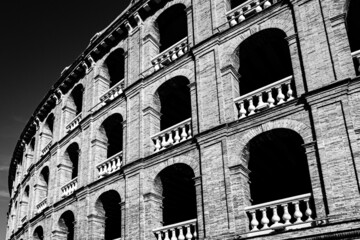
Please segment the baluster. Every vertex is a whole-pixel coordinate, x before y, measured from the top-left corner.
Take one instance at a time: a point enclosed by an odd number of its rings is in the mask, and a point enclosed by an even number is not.
[[[181,141],[185,141],[187,137],[186,129],[185,125],[181,127],[182,129],[181,137],[182,137]]]
[[[110,174],[111,172],[112,166],[111,165],[111,161],[110,161],[106,163],[107,165],[107,174]]]
[[[181,227],[177,228],[179,229],[179,235],[178,240],[185,240],[185,237],[183,233],[183,228]]]
[[[245,16],[243,15],[243,11],[240,11],[239,14],[238,21],[239,23],[245,20]]]
[[[171,51],[170,53],[171,57],[172,62],[173,61],[177,59],[176,50],[175,51]]]
[[[177,240],[176,234],[176,230],[177,229],[173,228],[170,230],[172,231],[172,235],[171,240]]]
[[[193,235],[195,240],[197,237],[197,227],[195,222],[194,224],[193,227],[194,225],[194,230]]]
[[[169,134],[169,138],[167,143],[168,145],[172,145],[174,142],[172,134],[172,131],[170,131]]]
[[[237,22],[235,18],[235,14],[233,14],[230,18],[230,26],[233,26],[237,24]]]
[[[299,201],[295,201],[291,203],[295,205],[295,207],[294,218],[296,219],[295,223],[302,223],[303,221],[301,219],[303,215],[300,210],[299,205]]]
[[[121,159],[120,155],[117,159],[117,168],[118,170],[121,166]]]
[[[174,141],[175,144],[179,143],[180,139],[179,132],[179,130],[178,127],[175,131],[175,138],[174,136],[175,143]]]
[[[189,127],[188,130],[188,139],[192,138],[192,133],[191,124],[187,125]]]
[[[156,233],[158,234],[158,240],[162,240],[162,236],[160,231]]]
[[[262,229],[266,229],[270,227],[268,225],[270,221],[269,220],[267,216],[266,209],[267,208],[261,208],[260,211],[262,211],[262,215],[261,224],[263,225]]]
[[[282,92],[282,86],[280,85],[277,89],[278,93],[277,97],[278,103],[278,105],[284,103],[285,96],[284,95]]]
[[[255,106],[253,104],[253,99],[252,96],[249,100],[249,105],[248,109],[249,111],[249,115],[253,115],[255,112]]]
[[[293,100],[294,99],[293,95],[293,91],[291,87],[291,82],[290,82],[286,84],[288,88],[287,94],[288,98],[287,102],[288,101]]]
[[[110,172],[114,172],[116,169],[116,158],[112,160],[112,171]]]
[[[245,118],[246,116],[247,111],[246,110],[244,107],[244,102],[243,100],[240,104],[239,111],[240,116],[239,119]]]
[[[189,225],[187,225],[185,226],[187,230],[186,237],[187,240],[191,240],[192,238],[191,230],[191,226]]]
[[[258,110],[267,106],[269,104],[267,104],[263,102],[263,98],[262,93],[261,93],[257,96],[259,101],[257,106],[256,109]]]
[[[311,211],[309,204],[309,199],[305,199],[304,201],[306,204],[306,209],[305,214],[308,218],[306,219],[307,223],[309,221],[313,221],[312,216],[311,218],[312,213],[312,209]]]
[[[153,63],[154,66],[154,70],[157,71],[161,68],[160,67],[159,63]]]
[[[257,226],[259,225],[259,223],[256,218],[256,213],[254,209],[251,213],[250,211],[251,215],[251,217],[252,219],[250,223],[252,227],[251,231],[255,231],[259,230]]]
[[[178,57],[180,57],[184,55],[184,51],[183,50],[181,46],[178,52]]]
[[[155,152],[159,151],[161,148],[160,140],[158,136],[155,141],[156,141],[155,148]]]
[[[266,0],[264,4],[264,9],[265,9],[271,6],[271,5],[270,1]]]
[[[161,145],[164,149],[167,145],[166,138],[166,134],[163,135],[159,137],[163,138],[162,139]]]
[[[262,11],[262,8],[259,1],[256,2],[257,5],[255,9],[257,13]]]
[[[271,89],[267,91],[268,97],[268,98],[267,102],[269,107],[273,107],[274,105],[275,100],[274,99],[272,96],[272,92]]]
[[[283,224],[287,225],[290,225],[291,224],[290,222],[291,216],[288,211],[288,205],[287,203],[285,204],[280,205],[283,207],[284,213],[282,219],[286,222]]]
[[[279,223],[280,220],[280,216],[279,218],[277,211],[277,206],[272,206],[273,214],[272,219],[271,219],[273,223],[272,227],[276,227],[282,224]]]
[[[170,240],[169,236],[169,232],[170,231],[166,230],[163,232],[165,233],[165,237],[164,240]]]

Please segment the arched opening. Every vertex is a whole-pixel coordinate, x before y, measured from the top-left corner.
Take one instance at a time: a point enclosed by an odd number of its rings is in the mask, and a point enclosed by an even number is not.
[[[249,0],[230,0],[230,5],[231,9],[233,9],[237,7],[247,1]]]
[[[74,231],[75,221],[74,214],[69,210],[65,212],[64,212],[61,216],[58,223],[59,226],[61,231],[63,232],[66,237],[65,239],[68,240],[74,240]]]
[[[35,138],[33,137],[30,142],[29,146],[30,148],[29,147],[30,152],[32,152],[33,154],[35,147]]]
[[[360,50],[360,18],[359,14],[360,10],[360,2],[357,0],[351,0],[349,6],[349,8],[346,20],[347,30],[350,48],[350,49],[353,54],[353,58],[354,64],[357,74],[359,74],[360,72],[360,53],[357,52]]]
[[[30,187],[27,185],[24,190],[24,191],[21,203],[21,218],[22,218],[26,216],[27,216],[28,207],[29,205],[29,201]]]
[[[160,38],[160,53],[170,47],[184,38],[188,36],[187,27],[187,16],[185,10],[185,6],[181,4],[175,4],[166,10],[158,17],[156,21],[159,32]]]
[[[55,118],[53,113],[51,113],[47,118],[45,122],[44,131],[46,133],[51,136],[52,139],[53,133],[54,122]]]
[[[48,194],[48,190],[49,174],[49,167],[46,166],[41,170],[39,180],[39,185],[42,189],[40,198],[42,199],[46,198]]]
[[[71,104],[74,109],[73,110],[75,111],[75,115],[77,115],[81,113],[82,112],[83,100],[83,92],[84,90],[83,85],[79,84],[72,90],[71,95],[71,100],[72,100]]]
[[[160,129],[163,130],[168,128],[191,117],[191,107],[190,90],[188,86],[189,82],[187,78],[180,76],[171,79],[162,84],[158,89],[155,95],[155,104],[159,106],[161,115],[160,124]]]
[[[110,53],[108,57],[106,58],[105,63],[106,66],[108,70],[108,72],[110,79],[110,88],[117,84],[119,82],[123,79],[124,79],[125,71],[125,54],[123,49],[119,48]]]
[[[357,0],[351,0],[349,6],[349,8],[346,21],[348,34],[351,52],[356,52],[354,51],[360,50],[360,14],[359,16],[360,8],[360,2]]]
[[[275,129],[263,133],[253,138],[248,144],[248,149],[249,157],[248,161],[250,173],[250,189],[252,204],[257,204],[312,192],[310,175],[305,150],[302,145],[304,142],[300,135],[293,131],[288,129]]]
[[[104,217],[103,232],[99,234],[104,237],[101,239],[109,240],[116,239],[120,239],[122,235],[121,230],[121,199],[119,194],[115,190],[111,190],[102,194],[99,198],[96,203],[96,208],[97,212],[100,217]]]
[[[282,30],[276,29],[266,29],[255,34],[246,39],[239,45],[237,54],[240,66],[238,71],[240,75],[240,95],[243,95],[289,76],[293,75],[293,71],[291,62],[291,58],[287,40],[285,39],[286,35]]]
[[[113,114],[105,120],[102,124],[100,128],[101,137],[103,141],[107,143],[107,158],[108,158],[122,151],[123,143],[123,128],[122,124],[123,120],[122,116],[119,114]]]
[[[67,163],[72,169],[71,174],[71,179],[73,179],[77,177],[78,175],[78,166],[80,151],[79,147],[77,143],[72,143],[67,149],[65,155]]]
[[[164,226],[189,220],[197,218],[196,193],[194,183],[194,173],[192,169],[186,164],[179,163],[170,166],[161,171],[155,180],[156,187],[159,192],[159,194],[163,196],[163,222]]]
[[[44,239],[44,235],[43,228],[40,226],[38,226],[34,231],[33,235],[34,239],[35,240],[42,240]]]

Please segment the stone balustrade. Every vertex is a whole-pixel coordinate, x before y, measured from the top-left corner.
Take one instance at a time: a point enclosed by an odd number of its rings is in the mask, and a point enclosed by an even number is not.
[[[242,22],[249,17],[257,13],[258,13],[276,3],[279,0],[248,0],[235,8],[227,12],[226,15],[229,23],[231,27],[236,25],[237,24]]]
[[[123,93],[124,85],[124,79],[122,79],[115,85],[111,88],[104,94],[100,97],[100,101],[102,105],[105,105],[113,100],[121,94]]]
[[[238,115],[239,119],[241,119],[254,114],[260,110],[270,108],[283,103],[287,101],[290,101],[294,99],[293,92],[291,85],[293,80],[293,75],[285,78],[256,90],[239,97],[234,100],[235,103],[238,109]],[[283,91],[286,91],[286,95],[284,95]]]
[[[178,58],[182,56],[187,52],[188,52],[189,48],[188,38],[186,37],[181,40],[167,49],[162,52],[152,59],[151,62],[155,71],[157,71],[163,67],[174,61]]]
[[[155,148],[155,150],[153,151],[157,152],[166,148],[184,141],[188,139],[192,138],[191,122],[191,118],[189,118],[177,124],[158,133],[151,137],[152,140]]]
[[[47,206],[47,198],[46,198],[42,200],[36,205],[37,211],[37,213],[39,213],[43,211]]]
[[[77,115],[66,127],[67,132],[69,132],[76,128],[79,124],[82,119],[82,113],[81,113]]]
[[[96,167],[98,171],[98,177],[100,178],[110,174],[120,169],[122,165],[123,153],[122,151],[114,155],[102,162],[97,165]]]
[[[189,240],[193,240],[197,239],[198,234],[197,231],[196,222],[197,224],[197,219],[194,219],[190,220],[174,224],[158,228],[154,230],[153,231],[157,239],[158,240]]]
[[[360,50],[356,51],[351,53],[355,66],[356,70],[356,74],[359,75],[360,75]]]
[[[42,153],[42,155],[45,155],[50,149],[52,145],[52,141],[51,141],[43,148]]]
[[[267,234],[270,232],[274,231],[275,228],[279,228],[283,227],[285,230],[301,228],[307,227],[311,226],[313,212],[310,207],[309,200],[310,202],[311,193],[296,196],[278,200],[256,205],[251,206],[244,209],[247,214],[248,214],[250,223],[250,231],[253,232],[260,231],[261,229],[261,234]],[[283,216],[279,216],[279,212],[281,212]]]
[[[73,179],[62,187],[61,188],[62,193],[62,197],[65,197],[70,195],[77,189],[78,181],[77,177]]]

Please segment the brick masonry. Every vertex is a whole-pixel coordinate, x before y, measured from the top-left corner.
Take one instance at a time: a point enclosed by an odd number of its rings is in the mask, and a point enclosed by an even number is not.
[[[71,90],[63,94],[51,112],[55,117],[52,145],[47,153],[42,156],[42,151],[48,138],[44,137],[44,121],[40,121],[40,125],[34,136],[35,142],[34,150],[28,143],[24,148],[22,163],[18,165],[15,180],[12,184],[6,239],[35,239],[33,235],[36,228],[42,226],[45,239],[65,239],[58,220],[65,211],[73,211],[75,218],[75,239],[103,239],[104,220],[96,209],[97,200],[105,191],[114,190],[121,196],[122,224],[122,240],[155,239],[152,229],[162,226],[162,196],[156,179],[161,170],[177,163],[184,163],[191,167],[195,175],[199,239],[233,239],[249,232],[249,221],[242,208],[249,206],[248,142],[261,133],[281,128],[296,132],[303,139],[309,168],[316,215],[320,219],[327,219],[323,225],[264,236],[257,239],[359,239],[360,193],[359,175],[360,171],[360,80],[356,77],[345,27],[348,0],[295,0],[281,1],[241,23],[230,28],[226,20],[226,12],[231,9],[228,0],[174,0],[169,2],[138,26],[92,66],[78,82],[84,86],[82,121],[74,130],[67,132],[66,127],[74,116],[70,96]],[[285,32],[289,45],[296,91],[296,100],[261,112],[253,116],[238,120],[234,99],[239,96],[239,81],[241,87],[241,77],[237,72],[239,65],[236,52],[240,43],[261,30],[277,28]],[[165,82],[176,76],[185,76],[190,82],[189,89],[191,93],[193,138],[159,153],[154,153],[151,136],[159,132],[160,112],[156,90]],[[188,35],[191,48],[190,52],[170,65],[156,72],[146,72],[151,66],[150,60],[159,53],[159,34],[155,25],[156,17],[174,4],[184,4],[188,18]],[[121,170],[99,180],[96,165],[106,159],[106,143],[102,137],[101,126],[105,119],[118,112],[123,117],[123,161]],[[109,89],[109,76],[104,62],[109,53],[117,48],[125,50],[125,86],[124,93],[105,106],[99,105],[99,97]],[[61,187],[70,180],[69,176],[71,169],[66,159],[66,148],[73,143],[78,143],[80,150],[78,184],[76,192],[65,198],[61,198]],[[36,205],[44,198],[44,192],[39,184],[40,173],[45,166],[50,169],[47,200],[47,207],[42,212],[38,212]],[[27,204],[21,204],[26,186],[31,187]]]

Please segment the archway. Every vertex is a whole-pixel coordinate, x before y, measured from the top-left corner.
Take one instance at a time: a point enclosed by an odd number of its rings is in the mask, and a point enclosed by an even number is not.
[[[122,237],[121,226],[121,199],[119,194],[115,190],[111,190],[104,193],[100,196],[96,202],[96,208],[97,214],[105,219],[103,225],[102,223],[103,228],[99,229],[104,232],[98,233],[103,239],[108,240],[118,239]]]
[[[102,124],[100,128],[100,137],[103,142],[107,143],[107,158],[108,158],[122,151],[123,147],[123,124],[122,126],[123,119],[121,115],[119,114],[113,114],[105,120]]]
[[[187,27],[187,16],[185,10],[185,6],[182,4],[176,4],[165,10],[157,19],[156,22],[159,30],[160,40],[160,53],[170,47],[184,38],[188,36]]]
[[[123,79],[124,79],[125,71],[125,58],[124,54],[125,54],[123,49],[119,48],[110,53],[108,57],[106,59],[104,63],[106,65],[110,79],[110,88],[117,84],[117,83]]]
[[[43,228],[40,226],[38,226],[34,231],[33,235],[34,239],[35,240],[44,240],[44,235]]]
[[[75,230],[75,218],[73,212],[72,212],[69,210],[62,214],[58,222],[59,227],[66,237],[65,239],[68,240],[74,240]]]

